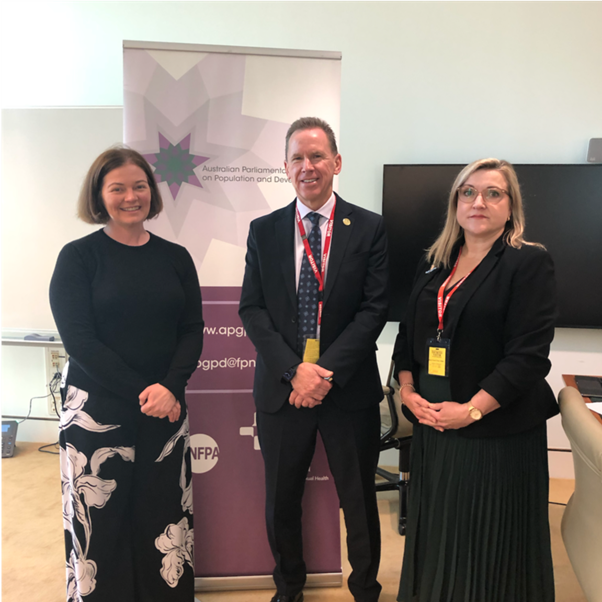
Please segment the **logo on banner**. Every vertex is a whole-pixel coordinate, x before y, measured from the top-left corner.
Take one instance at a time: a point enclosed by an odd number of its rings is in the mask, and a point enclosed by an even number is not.
[[[203,434],[195,434],[190,437],[191,461],[191,467],[193,472],[197,474],[206,473],[215,467],[219,459],[219,447],[215,440],[210,436]]]
[[[254,420],[252,426],[244,427],[240,427],[239,432],[240,436],[249,436],[253,437],[253,441],[254,445],[253,446],[254,450],[261,450],[260,446],[259,441],[257,434],[256,417],[256,413],[254,413]]]
[[[203,189],[202,184],[193,170],[210,159],[190,152],[191,133],[175,145],[159,132],[159,152],[152,154],[144,154],[145,159],[154,167],[154,174],[157,182],[166,182],[174,199],[177,197],[181,186],[184,182]]]

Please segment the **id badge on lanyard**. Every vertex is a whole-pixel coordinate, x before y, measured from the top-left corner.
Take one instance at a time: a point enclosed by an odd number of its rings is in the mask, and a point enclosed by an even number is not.
[[[450,299],[459,287],[470,274],[472,270],[458,282],[454,286],[444,298],[444,292],[448,284],[453,277],[457,269],[462,249],[460,248],[457,260],[450,274],[440,287],[438,292],[437,299],[438,326],[437,337],[427,339],[426,344],[427,374],[434,376],[449,377],[449,363],[451,340],[441,336],[444,328],[444,323],[443,321],[445,310]]]
[[[306,233],[297,207],[296,215],[297,223],[306,254],[313,272],[319,284],[320,300],[318,306],[318,318],[317,323],[319,328],[321,324],[324,288],[324,279],[327,259],[331,243],[336,204],[335,200],[327,226],[327,230],[325,239],[320,271],[318,271],[316,263],[308,241]],[[315,363],[319,360],[320,354],[320,340],[317,338],[306,338],[304,347],[303,358],[303,362]]]
[[[446,377],[449,376],[449,359],[450,339],[442,338],[431,338],[427,340],[427,372],[429,375]]]

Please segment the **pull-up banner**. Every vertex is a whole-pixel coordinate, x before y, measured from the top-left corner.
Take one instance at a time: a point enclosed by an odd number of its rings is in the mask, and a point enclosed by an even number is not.
[[[319,116],[339,132],[341,53],[140,42],[124,42],[124,139],[127,144],[143,154],[152,166],[164,201],[164,212],[147,226],[157,235],[185,246],[193,257],[201,282],[205,322],[205,346],[199,365],[188,384],[187,399],[189,408],[193,479],[196,584],[197,590],[271,588],[274,563],[267,540],[264,516],[265,495],[263,465],[257,437],[252,387],[256,355],[237,314],[244,269],[249,222],[289,203],[296,195],[283,170],[285,133],[292,122],[301,116]],[[309,575],[307,585],[338,585],[342,584],[338,501],[321,442],[307,477],[303,509],[304,551]]]

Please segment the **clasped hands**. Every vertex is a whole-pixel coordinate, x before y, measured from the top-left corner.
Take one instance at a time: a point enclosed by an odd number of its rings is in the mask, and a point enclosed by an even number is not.
[[[291,381],[293,389],[289,397],[289,403],[299,409],[303,407],[311,408],[321,404],[323,399],[328,393],[332,387],[332,383],[327,380],[333,376],[333,372],[326,369],[316,364],[304,362],[297,366],[295,375]]]
[[[141,408],[141,412],[149,416],[160,418],[168,418],[171,423],[175,422],[179,419],[181,411],[180,404],[172,393],[165,387],[158,382],[144,389],[139,396],[139,400]]]
[[[461,404],[451,401],[446,401],[439,403],[430,403],[419,394],[413,391],[404,392],[402,396],[402,403],[407,406],[418,420],[420,424],[430,426],[441,432],[447,429],[457,429],[465,427],[475,421],[471,418],[466,404]]]

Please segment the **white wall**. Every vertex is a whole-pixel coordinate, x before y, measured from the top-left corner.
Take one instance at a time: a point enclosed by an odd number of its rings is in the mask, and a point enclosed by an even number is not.
[[[343,56],[341,126],[341,148],[344,160],[339,193],[351,201],[380,212],[383,163],[464,163],[483,156],[499,156],[515,162],[584,162],[589,137],[602,137],[602,79],[600,75],[602,4],[598,2],[266,2],[47,2],[3,2],[0,34],[2,58],[2,103],[4,107],[98,105],[122,105],[122,43],[124,39],[342,51]],[[561,386],[561,373],[602,373],[602,331],[559,330],[554,344],[551,383],[556,392]],[[389,325],[381,338],[380,365],[387,365],[396,327]],[[556,421],[550,425],[550,446],[567,445]],[[16,365],[9,379],[26,379]],[[25,199],[34,216],[37,199]],[[21,197],[3,201],[4,205],[25,202]],[[11,258],[4,253],[3,264],[9,266]]]

